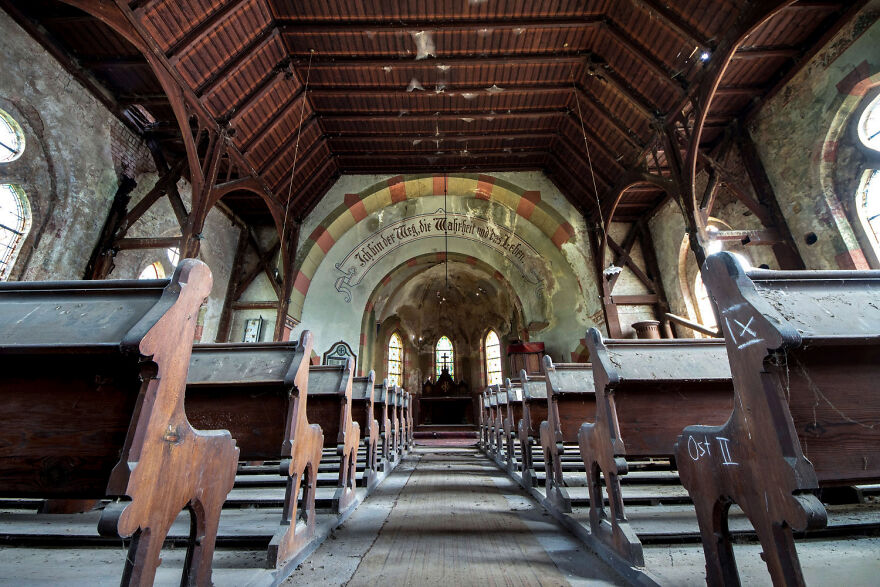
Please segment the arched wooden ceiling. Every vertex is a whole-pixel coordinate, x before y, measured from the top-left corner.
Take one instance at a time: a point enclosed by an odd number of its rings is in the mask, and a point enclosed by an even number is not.
[[[679,110],[701,75],[720,37],[737,22],[745,3],[728,0],[561,0],[534,1],[466,0],[409,0],[391,3],[374,0],[136,0],[128,4],[184,82],[220,124],[233,128],[235,145],[281,201],[291,197],[294,217],[303,218],[341,174],[500,170],[543,170],[583,214],[595,213],[597,195],[605,203],[619,178],[635,168],[665,167],[663,153],[650,152],[659,120]],[[180,151],[172,112],[146,61],[118,35],[97,20],[54,0],[0,0],[0,5],[54,53],[117,113],[125,113],[169,154]],[[744,117],[786,79],[825,38],[847,21],[864,2],[824,2],[801,0],[756,30],[736,53],[712,107],[701,142],[707,146],[720,140],[730,122]],[[649,187],[629,191],[616,207],[618,219],[636,218],[655,207],[664,193]],[[241,217],[258,222],[265,209],[252,194],[232,194],[225,199]],[[588,137],[596,195],[583,136]]]

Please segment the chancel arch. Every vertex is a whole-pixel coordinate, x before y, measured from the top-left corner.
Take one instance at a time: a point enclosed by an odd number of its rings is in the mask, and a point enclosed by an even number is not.
[[[465,255],[486,264],[488,275],[499,274],[518,294],[527,328],[567,358],[589,327],[595,325],[599,306],[590,280],[591,268],[582,233],[561,221],[562,217],[549,202],[559,207],[564,200],[545,179],[546,196],[526,198],[527,190],[507,180],[478,181],[479,176],[449,177],[444,198],[442,176],[419,176],[405,184],[414,196],[392,202],[389,180],[368,186],[363,197],[342,216],[327,215],[318,229],[305,222],[303,234],[311,230],[311,237],[303,239],[290,313],[303,324],[312,324],[318,348],[333,341],[324,339],[323,324],[343,325],[345,340],[363,345],[374,339],[371,329],[349,330],[348,325],[369,321],[371,291],[391,277],[394,268],[426,255]],[[336,194],[343,194],[351,186],[342,184]],[[486,186],[495,186],[489,197]],[[365,201],[375,207],[368,212]],[[535,181],[524,174],[525,181]]]

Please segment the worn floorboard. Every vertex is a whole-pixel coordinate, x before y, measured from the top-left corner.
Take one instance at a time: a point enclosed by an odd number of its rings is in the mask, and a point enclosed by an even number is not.
[[[540,509],[497,467],[473,448],[419,447],[346,523],[287,580],[288,586],[321,583],[355,586],[384,584],[397,585],[555,585],[618,584],[620,579]],[[408,475],[405,484],[394,482]]]

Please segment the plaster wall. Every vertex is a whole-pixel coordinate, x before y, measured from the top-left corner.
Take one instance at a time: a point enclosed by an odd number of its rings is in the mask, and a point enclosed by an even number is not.
[[[845,212],[844,202],[855,198],[855,192],[850,189],[841,192],[837,187],[841,179],[833,177],[845,169],[828,169],[838,165],[838,130],[840,110],[845,107],[854,83],[880,72],[880,55],[876,49],[880,44],[880,3],[873,1],[850,23],[843,28],[786,86],[764,105],[748,126],[775,191],[782,211],[808,269],[868,268],[851,223]],[[810,246],[805,239],[813,232],[818,239]],[[853,166],[851,173],[862,172]],[[843,183],[852,185],[844,178]]]
[[[111,135],[131,134],[105,107],[86,90],[50,55],[4,12],[0,13],[0,106],[17,120],[25,131],[26,148],[21,158],[11,164],[0,165],[0,181],[18,183],[23,187],[31,204],[33,221],[31,231],[12,273],[12,279],[31,280],[81,279],[112,202],[119,182],[114,166]]]

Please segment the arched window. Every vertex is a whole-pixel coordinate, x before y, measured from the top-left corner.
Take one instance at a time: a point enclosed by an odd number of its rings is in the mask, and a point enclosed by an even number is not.
[[[20,157],[24,150],[25,146],[25,142],[24,135],[21,128],[15,120],[6,112],[0,109],[0,163],[8,163]]]
[[[138,279],[161,279],[165,278],[165,272],[161,262],[157,261],[147,266],[139,275]]]
[[[880,151],[880,95],[877,95],[864,111],[859,121],[858,128],[859,138],[865,146],[876,151]]]
[[[30,206],[23,190],[16,184],[5,183],[0,185],[0,280],[6,280],[30,228],[31,220]]]
[[[868,236],[873,239],[875,246],[880,246],[880,170],[874,170],[869,172],[863,188],[858,195],[857,200],[858,208],[858,212]]]
[[[490,330],[485,339],[484,346],[486,361],[487,385],[502,384],[502,369],[501,364],[500,341],[498,336],[495,332]]]
[[[388,346],[387,373],[387,380],[390,385],[402,386],[403,382],[403,348],[402,341],[399,335],[395,332],[391,337]]]
[[[444,368],[448,370],[450,376],[454,379],[454,354],[452,342],[447,336],[442,336],[438,341],[435,347],[435,371],[437,378],[441,375]]]

